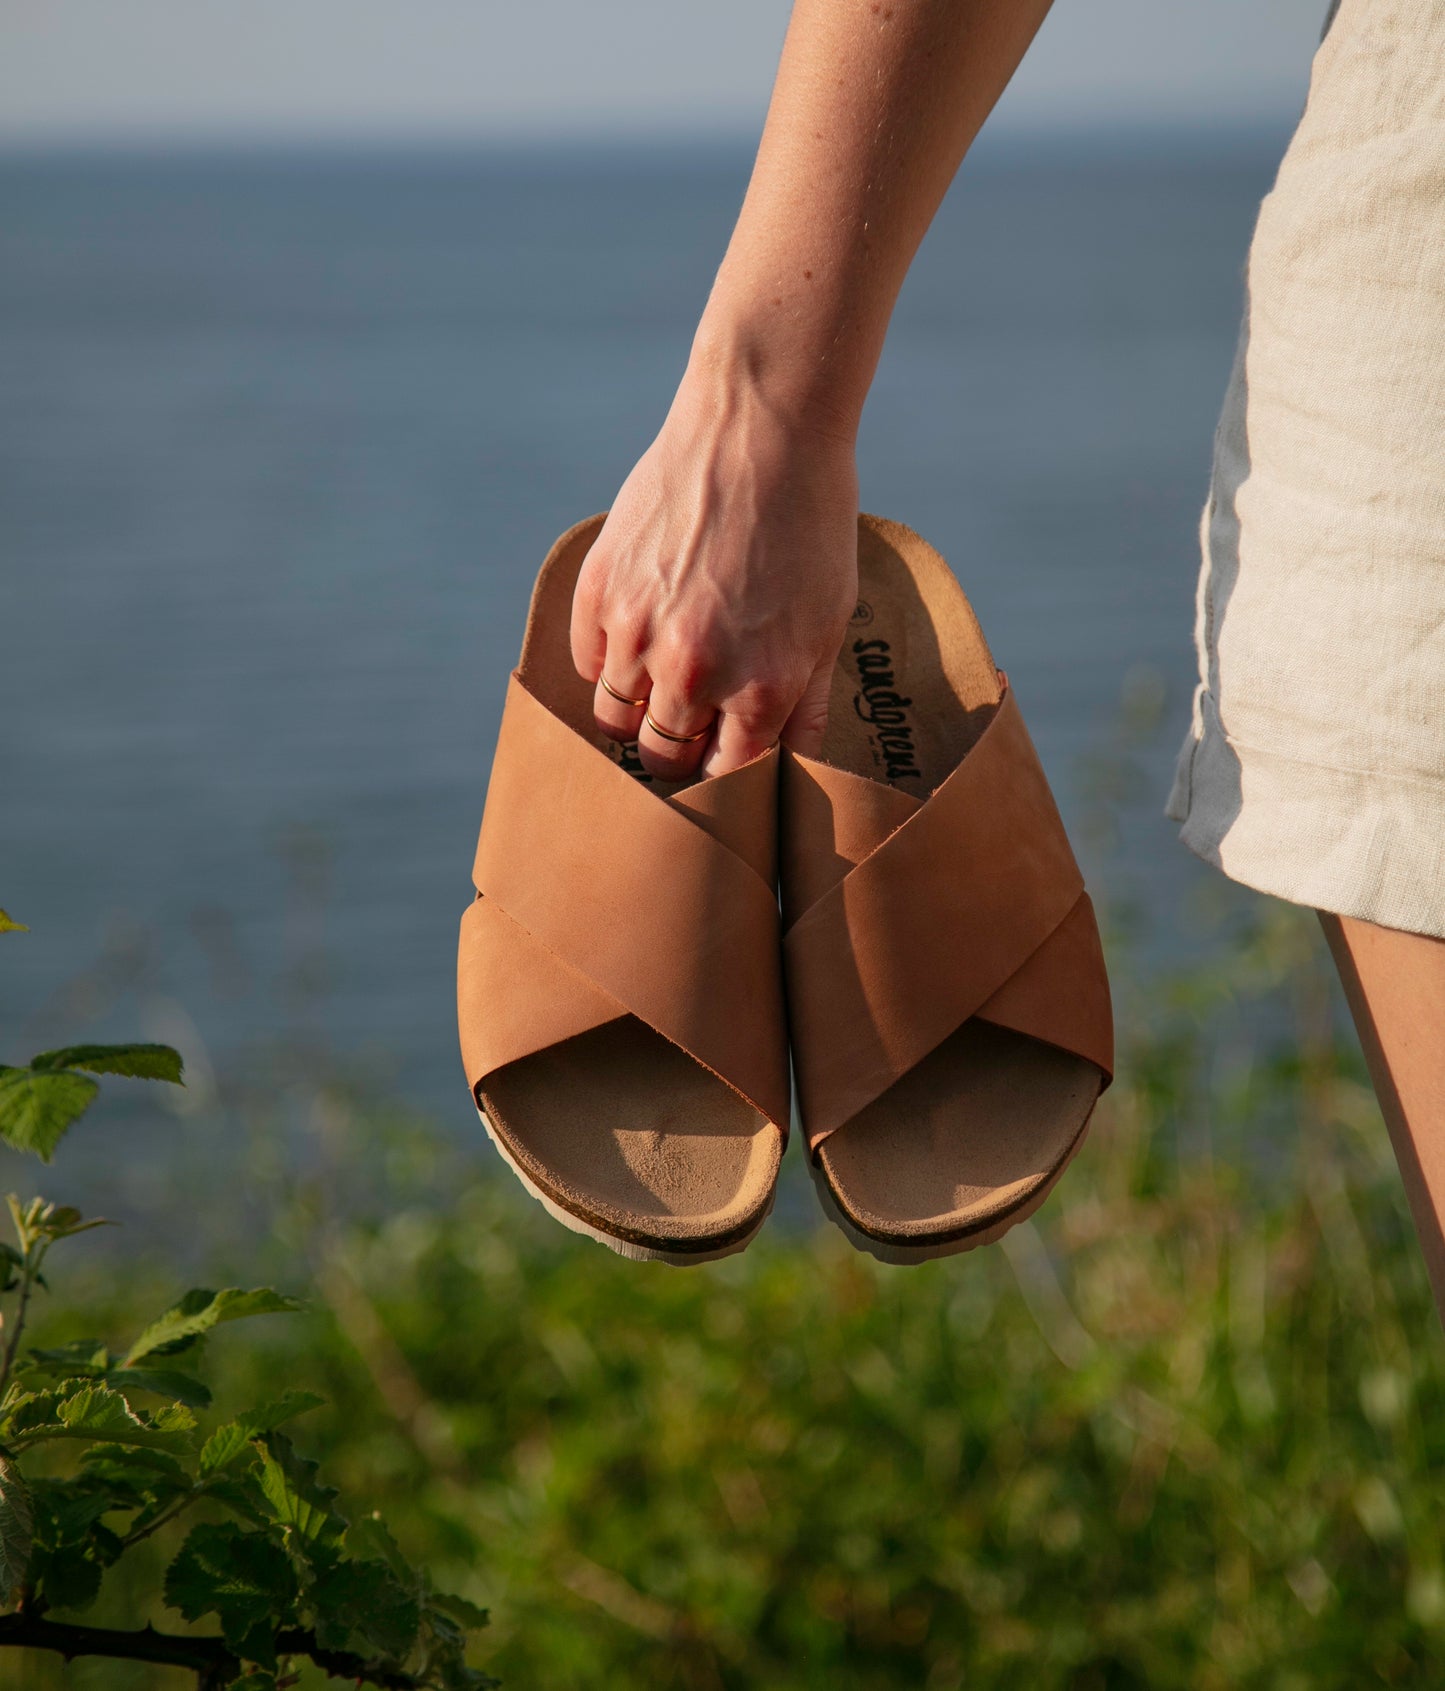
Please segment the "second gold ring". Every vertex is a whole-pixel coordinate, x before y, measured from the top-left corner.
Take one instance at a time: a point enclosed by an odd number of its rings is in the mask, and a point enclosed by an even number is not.
[[[644,722],[661,738],[672,743],[683,744],[696,742],[711,732],[712,724],[710,723],[700,730],[691,734],[679,734],[664,727],[657,722],[649,709],[645,713]]]

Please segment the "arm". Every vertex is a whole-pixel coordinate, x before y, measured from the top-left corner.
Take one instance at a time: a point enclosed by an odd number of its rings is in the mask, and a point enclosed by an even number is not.
[[[914,253],[967,148],[1037,32],[1051,0],[796,0],[762,142],[744,206],[697,332],[687,369],[659,436],[625,482],[579,577],[571,641],[578,671],[597,686],[596,720],[616,739],[638,739],[644,765],[664,778],[736,768],[782,738],[805,754],[818,751],[825,723],[830,673],[856,596],[856,431],[894,304]],[[603,672],[619,694],[650,699],[653,719],[681,735],[714,724],[709,737],[686,745],[666,741],[599,685]]]

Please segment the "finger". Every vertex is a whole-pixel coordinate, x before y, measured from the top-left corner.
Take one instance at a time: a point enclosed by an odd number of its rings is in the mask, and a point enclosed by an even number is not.
[[[703,773],[710,778],[726,774],[751,762],[777,744],[779,737],[778,729],[754,717],[725,711],[719,716],[714,734],[702,762]]]
[[[676,693],[660,688],[653,692],[637,740],[640,758],[647,771],[660,779],[671,781],[687,779],[696,773],[710,744],[717,715],[714,706],[696,700],[689,702]]]
[[[614,740],[628,742],[637,741],[651,689],[651,682],[640,660],[623,661],[620,647],[609,646],[610,658],[605,662],[599,675],[594,697],[594,716],[600,730]]]
[[[827,725],[832,677],[836,659],[831,653],[815,669],[801,697],[793,708],[781,730],[781,741],[801,755],[817,758],[821,753]]]
[[[607,640],[602,624],[597,602],[590,587],[590,577],[585,568],[574,591],[570,627],[570,643],[574,666],[581,678],[595,684],[601,675],[606,654]]]

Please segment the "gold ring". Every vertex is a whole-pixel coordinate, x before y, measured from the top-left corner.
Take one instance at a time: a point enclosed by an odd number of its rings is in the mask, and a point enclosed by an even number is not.
[[[648,702],[647,698],[629,698],[618,691],[609,683],[604,674],[599,677],[600,684],[605,692],[616,701],[633,708],[645,708]]]
[[[645,713],[644,722],[660,737],[670,742],[680,744],[691,743],[701,739],[710,733],[713,725],[709,723],[703,729],[691,734],[679,734],[665,728],[657,722],[649,709]]]

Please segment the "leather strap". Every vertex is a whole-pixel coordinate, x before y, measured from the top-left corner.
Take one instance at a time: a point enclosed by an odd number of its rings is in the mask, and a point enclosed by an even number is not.
[[[1000,707],[968,754],[925,802],[861,776],[791,754],[783,761],[784,885],[790,922],[784,941],[789,1017],[802,1115],[811,1148],[865,1107],[974,1015],[1076,1052],[1112,1075],[1112,1018],[1096,922],[1055,804],[1012,692],[1004,679]]]
[[[784,1129],[790,1114],[775,875],[777,750],[741,769],[664,798],[624,771],[552,713],[514,673],[508,692],[475,860],[474,881],[481,898],[464,919],[461,1007],[464,1053],[473,1087],[502,1064],[630,1012],[687,1052]]]

